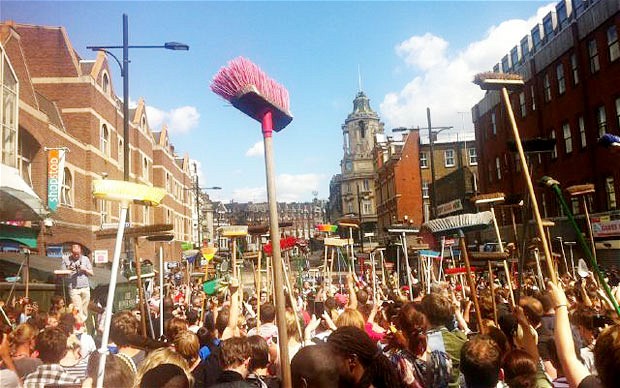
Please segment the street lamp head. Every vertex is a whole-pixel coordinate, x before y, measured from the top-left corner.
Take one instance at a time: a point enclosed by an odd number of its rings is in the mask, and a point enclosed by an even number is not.
[[[490,72],[486,72],[484,73],[480,73],[475,76],[473,82],[478,85],[484,90],[498,90],[502,88],[505,88],[509,90],[520,90],[524,85],[523,79],[519,74]]]
[[[165,49],[181,51],[188,51],[189,49],[189,45],[183,43],[175,42],[167,42],[163,45]]]
[[[218,186],[212,186],[214,187],[209,187],[204,189],[216,190],[220,190],[223,188]]]

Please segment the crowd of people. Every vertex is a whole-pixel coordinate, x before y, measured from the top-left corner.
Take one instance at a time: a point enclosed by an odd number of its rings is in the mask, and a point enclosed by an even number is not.
[[[286,322],[288,360],[281,363],[276,308],[268,291],[241,287],[233,277],[214,295],[205,294],[201,284],[178,284],[172,278],[163,291],[156,288],[146,301],[145,312],[151,317],[145,331],[139,309],[115,312],[112,316],[103,387],[283,387],[281,365],[290,366],[293,387],[414,387],[520,388],[549,387],[617,387],[620,380],[620,326],[613,305],[594,276],[576,279],[565,273],[557,283],[541,283],[533,274],[512,280],[516,296],[514,304],[507,283],[499,273],[492,284],[484,273],[477,273],[475,282],[482,322],[477,322],[470,288],[451,277],[431,283],[430,291],[418,281],[414,270],[413,284],[400,287],[396,276],[390,276],[384,285],[376,278],[377,285],[369,277],[350,274],[341,283],[307,282],[287,293]],[[2,302],[3,323],[2,328],[0,387],[94,387],[98,385],[99,346],[102,327],[87,331],[82,309],[55,295],[47,312],[41,311],[35,301],[25,298]],[[607,279],[615,297],[620,300],[617,273],[611,270]],[[91,308],[89,314],[94,315],[103,311]]]

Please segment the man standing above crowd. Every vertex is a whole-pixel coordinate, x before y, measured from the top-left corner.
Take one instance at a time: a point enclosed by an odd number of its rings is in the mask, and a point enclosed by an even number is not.
[[[82,248],[80,244],[72,244],[71,249],[71,255],[62,257],[62,269],[72,271],[68,278],[68,285],[69,285],[71,301],[74,307],[78,310],[83,322],[86,322],[88,313],[88,307],[90,300],[90,285],[88,277],[94,276],[92,265],[88,257],[82,254]]]

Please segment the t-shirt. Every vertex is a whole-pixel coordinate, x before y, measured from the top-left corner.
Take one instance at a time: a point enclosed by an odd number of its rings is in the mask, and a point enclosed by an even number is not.
[[[585,377],[579,384],[577,388],[603,388],[603,385],[597,377],[593,375],[588,375],[590,376]]]
[[[448,331],[444,326],[440,330],[442,335],[445,351],[450,357],[452,365],[451,381],[450,379],[449,387],[458,387],[458,380],[460,364],[460,354],[462,346],[468,341],[466,334],[460,331]]]

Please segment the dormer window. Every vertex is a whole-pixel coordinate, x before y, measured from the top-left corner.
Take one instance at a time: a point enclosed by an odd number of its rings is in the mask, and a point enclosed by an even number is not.
[[[108,74],[105,72],[104,71],[102,78],[102,84],[103,92],[107,95],[111,94],[110,93],[110,82]]]

